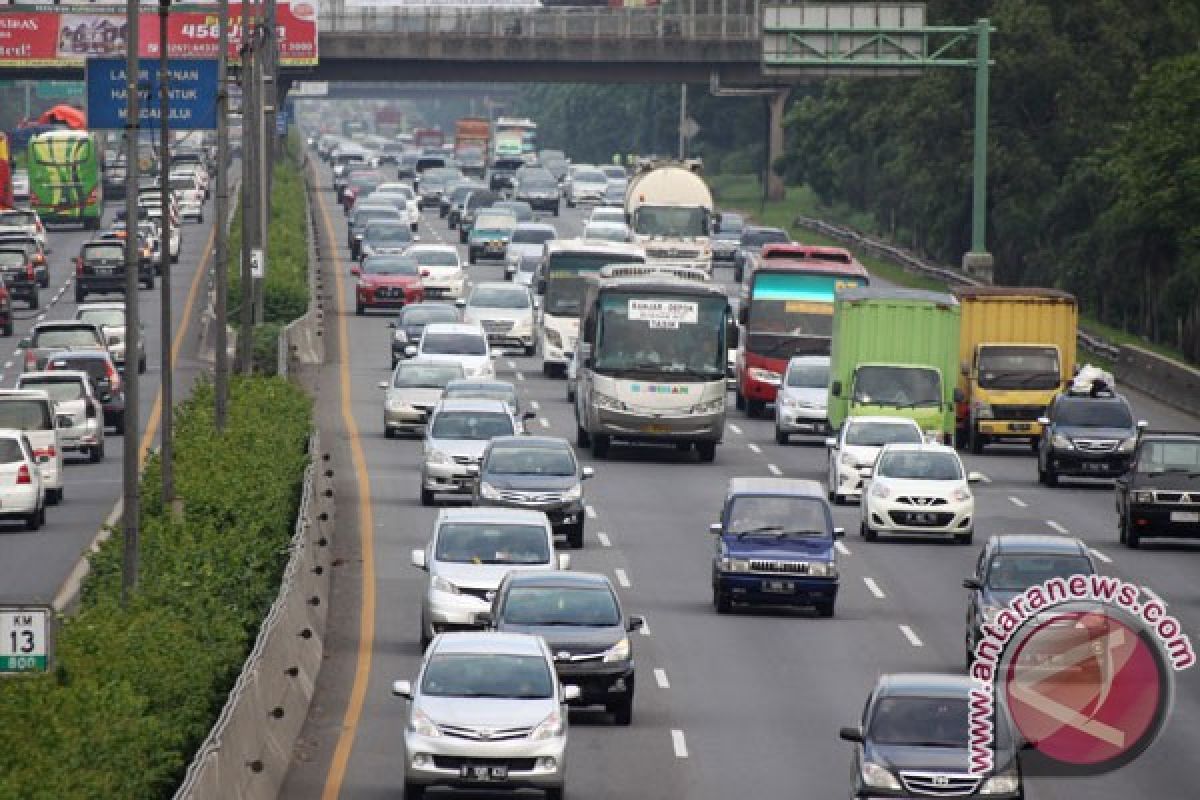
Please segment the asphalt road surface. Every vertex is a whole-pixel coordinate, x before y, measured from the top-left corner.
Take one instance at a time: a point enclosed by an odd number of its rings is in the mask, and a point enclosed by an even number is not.
[[[627,611],[646,615],[649,628],[633,638],[639,676],[633,726],[617,729],[604,714],[572,712],[567,793],[576,800],[611,798],[654,800],[807,799],[849,796],[851,746],[837,739],[839,726],[856,724],[867,693],[880,673],[903,671],[963,672],[966,592],[961,586],[983,544],[992,534],[1024,532],[1079,536],[1090,545],[1106,571],[1155,590],[1193,636],[1200,627],[1200,596],[1195,579],[1200,543],[1151,543],[1135,553],[1117,544],[1111,484],[1041,487],[1027,446],[963,456],[967,467],[988,477],[975,488],[978,521],[974,546],[912,540],[866,542],[858,537],[858,507],[835,507],[836,522],[849,532],[841,552],[841,589],[834,619],[821,619],[802,613],[741,612],[718,617],[712,607],[709,581],[713,542],[709,533],[730,477],[775,475],[824,481],[827,456],[820,440],[783,446],[774,443],[772,421],[746,418],[730,406],[726,434],[713,465],[668,448],[614,446],[608,459],[592,462],[597,477],[586,485],[589,507],[585,550],[571,552],[573,569],[612,575]],[[421,657],[418,616],[425,575],[410,566],[409,552],[427,542],[436,510],[421,507],[417,493],[421,441],[384,439],[379,382],[389,376],[389,313],[355,317],[344,222],[324,167],[317,220],[328,270],[338,270],[340,287],[327,280],[327,306],[334,318],[319,399],[320,422],[337,471],[338,555],[325,668],[282,798],[398,798],[402,783],[404,704],[389,694],[393,679],[415,677]],[[1159,742],[1137,762],[1100,780],[1032,780],[1026,792],[1030,800],[1197,796],[1189,765],[1200,748],[1200,679],[1195,670],[1180,674],[1173,717]],[[515,381],[525,406],[539,412],[532,431],[573,439],[574,421],[562,381],[543,378],[539,357],[498,356],[498,377]],[[1196,421],[1137,394],[1129,394],[1137,414],[1156,427],[1194,430]],[[432,210],[422,213],[421,242],[458,241]],[[581,230],[582,213],[564,208],[561,218],[547,217],[565,238]],[[471,267],[473,281],[500,279],[499,264]],[[729,268],[717,275],[733,293]]]

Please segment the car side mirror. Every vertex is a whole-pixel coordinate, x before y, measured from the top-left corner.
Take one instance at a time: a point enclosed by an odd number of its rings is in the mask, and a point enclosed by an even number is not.
[[[837,444],[837,440],[834,438],[826,438],[824,441],[824,445],[827,449],[831,449],[835,448]]]
[[[961,388],[956,387],[953,391],[952,396],[954,403],[961,403],[965,402],[965,394]]]
[[[537,282],[537,288],[536,290],[539,295],[544,295],[546,291],[546,279],[539,279]]]
[[[981,473],[972,471],[968,473],[967,478],[968,483],[980,483],[984,481],[984,477]]]
[[[978,578],[970,577],[963,580],[962,583],[963,588],[970,590],[980,590],[982,587],[982,583]]]
[[[412,689],[411,682],[406,680],[395,680],[392,685],[392,694],[397,697],[408,699],[412,699]]]
[[[531,411],[525,411],[521,416],[522,423],[537,419],[537,412]]]
[[[389,381],[380,381],[377,385],[379,389],[383,389],[385,390],[389,388]]]
[[[1140,420],[1136,422],[1136,426],[1139,432],[1143,431],[1149,427],[1148,421],[1144,420]]]
[[[396,322],[394,321],[389,321],[388,323],[388,327],[394,329],[397,327]]]
[[[455,302],[455,307],[463,310],[466,306],[466,300],[462,298],[458,298]]]
[[[1044,416],[1037,419],[1038,424],[1043,427],[1046,427],[1050,425],[1050,419]]]
[[[831,394],[835,397],[840,397],[842,393],[842,383],[840,380],[836,380],[831,383],[830,390]]]
[[[404,351],[405,355],[410,358],[415,357],[417,354],[418,349],[416,345],[410,344],[405,346]]]
[[[476,625],[489,628],[493,626],[494,620],[492,613],[489,611],[482,611],[474,613],[474,622]]]
[[[642,630],[645,625],[645,620],[643,616],[637,615],[630,615],[627,620],[626,628],[627,632],[634,632]]]
[[[360,276],[362,273],[360,266],[357,264],[351,265],[351,274],[354,276]]]
[[[593,478],[595,474],[594,468],[590,466],[584,466],[581,471],[581,479],[586,480]]]
[[[411,562],[414,567],[423,570],[427,569],[426,553],[425,553],[424,549],[413,549],[411,553]]]
[[[560,553],[557,556],[557,568],[561,571],[566,571],[570,569],[571,561],[570,554]]]
[[[420,273],[421,277],[429,277],[431,272],[427,269],[422,269]]]
[[[575,685],[564,685],[562,688],[564,701],[571,702],[579,700],[581,696],[581,690],[579,686]]]
[[[723,530],[723,523],[717,522],[710,524],[709,529],[710,534],[716,535],[720,535]]]
[[[856,726],[854,727],[842,727],[839,732],[839,738],[845,741],[859,743],[863,742],[864,736],[862,729]]]
[[[845,538],[845,528],[841,527],[835,527],[833,530],[833,537],[835,540]]]

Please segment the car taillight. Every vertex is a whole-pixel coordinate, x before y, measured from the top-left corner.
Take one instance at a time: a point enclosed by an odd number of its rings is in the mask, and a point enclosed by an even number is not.
[[[26,275],[29,280],[36,280],[36,276],[35,269],[32,262],[26,264]]]
[[[27,464],[21,464],[18,469],[16,483],[19,485],[28,485],[32,483],[31,472]]]
[[[110,384],[111,390],[114,394],[120,391],[120,377],[118,373],[115,369],[111,361],[106,361],[106,371]]]
[[[49,445],[44,448],[34,449],[34,456],[37,458],[43,458],[52,459],[57,455],[57,451],[55,445]]]
[[[25,369],[28,371],[32,371],[36,369],[37,365],[37,357],[35,352],[31,349],[25,351]]]
[[[76,262],[76,275],[84,275],[84,263],[82,259],[78,258],[77,257]]]
[[[98,200],[98,191],[99,187],[97,186],[92,189],[89,193],[86,201],[87,205],[95,205]]]

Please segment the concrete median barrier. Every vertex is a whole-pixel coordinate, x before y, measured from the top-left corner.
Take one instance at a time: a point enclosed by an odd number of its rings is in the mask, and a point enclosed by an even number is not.
[[[1152,396],[1166,404],[1193,415],[1200,415],[1200,370],[1191,366],[1136,346],[1122,345],[1119,349],[1115,376],[1118,386],[1130,386]]]

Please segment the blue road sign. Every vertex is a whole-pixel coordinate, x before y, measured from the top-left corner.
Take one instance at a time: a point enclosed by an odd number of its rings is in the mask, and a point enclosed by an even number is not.
[[[217,128],[217,59],[170,59],[168,67],[169,106],[168,127],[175,130],[209,130]],[[124,58],[88,58],[86,72],[88,123],[89,129],[122,129],[126,127],[127,105],[126,62]],[[152,130],[161,128],[159,62],[157,58],[142,58],[140,64],[138,81],[140,129]]]
[[[276,132],[278,136],[287,136],[287,129],[290,121],[289,112],[286,108],[279,110],[276,116]]]

